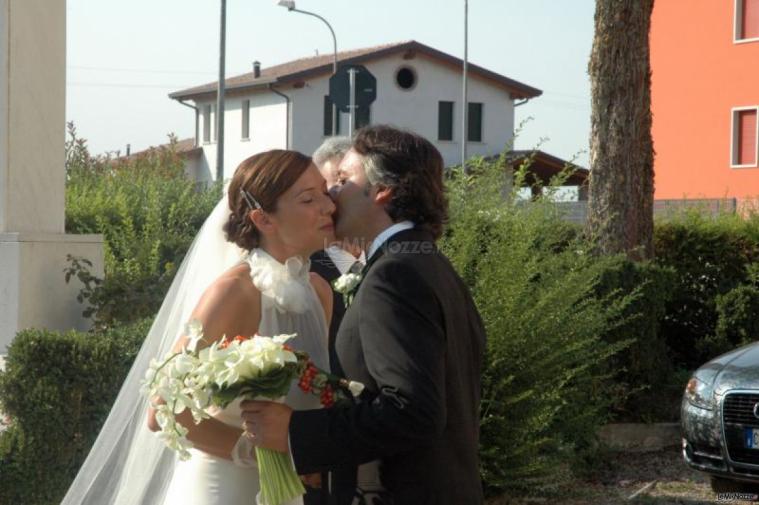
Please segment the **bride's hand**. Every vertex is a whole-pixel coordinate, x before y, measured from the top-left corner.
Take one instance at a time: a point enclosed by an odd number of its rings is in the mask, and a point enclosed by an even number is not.
[[[256,446],[282,452],[289,452],[288,434],[290,418],[293,410],[285,404],[267,401],[246,400],[241,403],[242,416],[244,428]]]
[[[316,489],[321,489],[322,485],[321,474],[319,473],[312,473],[314,474],[301,475],[300,477],[304,484],[309,487]]]

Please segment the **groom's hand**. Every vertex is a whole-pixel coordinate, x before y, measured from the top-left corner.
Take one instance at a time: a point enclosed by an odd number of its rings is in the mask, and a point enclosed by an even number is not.
[[[243,424],[247,434],[256,446],[282,452],[288,452],[288,433],[292,409],[286,405],[280,403],[264,401],[245,401],[241,403]]]

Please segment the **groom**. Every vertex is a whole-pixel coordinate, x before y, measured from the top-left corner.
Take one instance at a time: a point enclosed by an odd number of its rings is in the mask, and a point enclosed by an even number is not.
[[[382,483],[394,505],[475,505],[483,502],[478,463],[480,379],[485,340],[482,322],[467,288],[435,244],[447,218],[447,203],[444,193],[442,157],[435,147],[423,137],[385,126],[373,126],[360,130],[339,167],[337,184],[330,190],[337,205],[336,230],[338,237],[368,244],[363,278],[341,324],[335,343],[340,366],[348,378],[367,386],[357,402],[328,409],[295,412],[285,405],[268,402],[243,403],[244,424],[258,446],[286,452],[290,447],[299,475],[380,459]]]

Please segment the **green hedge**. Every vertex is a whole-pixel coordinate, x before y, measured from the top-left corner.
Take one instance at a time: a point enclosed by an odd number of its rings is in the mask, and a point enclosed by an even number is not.
[[[200,227],[221,197],[221,186],[200,187],[184,175],[184,161],[176,152],[173,136],[169,145],[131,158],[114,160],[106,157],[93,157],[88,153],[85,140],[77,138],[73,125],[69,125],[69,140],[67,144],[66,229],[68,233],[96,233],[104,235],[105,279],[92,279],[87,264],[73,257],[71,273],[84,284],[81,298],[90,306],[84,309],[86,317],[92,316],[99,327],[132,322],[156,313],[179,265]]]
[[[0,373],[0,408],[10,416],[11,426],[0,435],[0,504],[49,505],[59,503],[91,447],[150,326],[150,319],[133,324],[99,333],[59,332],[28,330],[20,332],[9,347],[5,372]]]
[[[617,258],[602,274],[598,289],[599,294],[606,295],[616,292],[632,295],[631,303],[624,310],[624,323],[604,334],[604,341],[611,342],[633,340],[628,349],[612,358],[610,367],[617,372],[614,380],[615,400],[611,407],[615,421],[637,421],[675,420],[679,411],[679,399],[682,393],[682,381],[673,364],[661,328],[667,304],[674,295],[674,269],[651,262],[636,263],[624,258]]]
[[[478,177],[455,174],[449,185],[451,221],[441,246],[470,287],[486,326],[488,341],[483,382],[481,445],[482,473],[488,492],[495,494],[512,488],[532,492],[553,487],[568,476],[568,467],[578,468],[594,453],[597,428],[607,420],[612,396],[612,358],[632,343],[624,338],[611,343],[603,337],[623,323],[633,296],[616,291],[598,294],[605,273],[617,265],[619,258],[590,256],[587,243],[555,213],[555,208],[544,201],[525,206],[514,198],[503,200],[503,174],[496,163],[482,163],[472,166]]]
[[[692,370],[714,357],[735,347],[745,341],[756,340],[759,336],[753,316],[756,310],[756,298],[751,287],[756,285],[756,262],[759,257],[759,216],[720,215],[714,218],[690,211],[673,220],[659,223],[655,227],[656,263],[674,271],[672,296],[666,306],[666,311],[661,321],[661,331],[665,338],[672,362],[675,367]]]

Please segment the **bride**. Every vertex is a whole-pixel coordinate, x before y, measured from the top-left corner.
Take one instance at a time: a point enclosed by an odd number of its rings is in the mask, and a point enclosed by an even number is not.
[[[150,360],[182,347],[187,342],[182,330],[189,320],[198,319],[203,326],[206,346],[224,336],[298,333],[290,343],[294,348],[306,351],[318,367],[328,370],[327,329],[332,309],[332,291],[325,280],[309,271],[309,255],[335,240],[332,215],[336,209],[327,192],[326,183],[309,157],[293,151],[274,150],[255,155],[240,163],[223,199],[205,222],[183,262],[137,358],[92,449],[61,505],[252,505],[260,486],[251,444],[244,435],[238,401],[213,413],[212,418],[195,425],[187,411],[177,418],[189,430],[188,439],[193,443],[192,458],[182,463],[151,431],[159,428],[146,399],[139,396],[139,386]],[[319,399],[292,387],[285,402],[295,409],[319,408]]]

